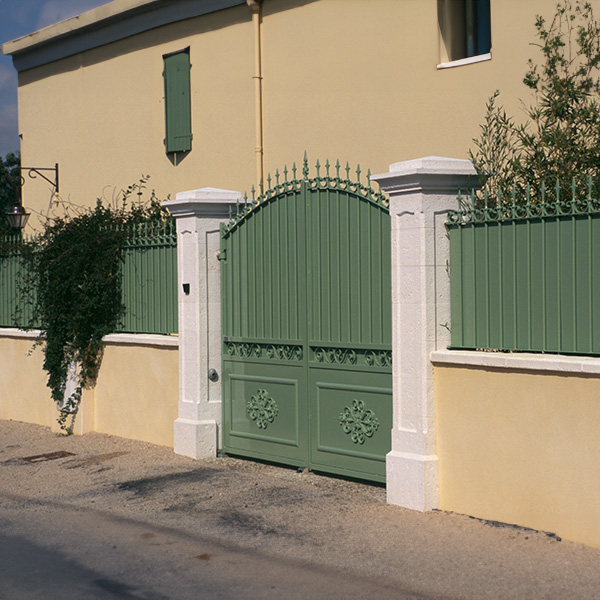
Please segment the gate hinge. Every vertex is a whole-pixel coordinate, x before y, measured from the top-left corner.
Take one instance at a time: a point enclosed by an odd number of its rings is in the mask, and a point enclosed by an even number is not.
[[[223,250],[217,253],[217,259],[220,261],[226,260],[227,259],[226,254],[226,249]]]

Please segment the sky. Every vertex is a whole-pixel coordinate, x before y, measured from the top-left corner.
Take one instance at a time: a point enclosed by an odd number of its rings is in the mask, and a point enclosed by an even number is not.
[[[110,0],[0,0],[0,47],[4,42],[9,41],[107,3]],[[7,153],[19,150],[19,143],[17,119],[17,75],[12,63],[11,57],[4,56],[0,51],[0,157],[4,157]]]

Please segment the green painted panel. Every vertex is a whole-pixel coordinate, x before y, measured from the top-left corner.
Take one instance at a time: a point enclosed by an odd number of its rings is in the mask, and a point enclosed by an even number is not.
[[[391,251],[389,214],[381,196],[362,186],[336,178],[309,178],[305,162],[302,179],[276,179],[277,185],[243,208],[222,229],[222,288],[224,428],[224,448],[227,452],[380,481],[385,479],[385,456],[391,446]],[[368,450],[356,447],[339,423],[341,394],[321,391],[312,382],[317,375],[331,378],[328,389],[352,379],[357,402],[362,405],[368,397],[377,406],[379,429]],[[259,428],[250,411],[252,403],[260,406],[277,404],[277,415]],[[335,423],[331,422],[332,411],[337,411]]]
[[[598,301],[600,269],[597,258],[600,248],[600,213],[532,216],[500,220],[482,219],[479,223],[449,224],[451,289],[452,348],[488,348],[492,349],[575,354],[600,354],[600,322]]]
[[[27,268],[20,256],[20,249],[21,239],[17,236],[5,236],[0,239],[0,327],[23,327],[31,323],[33,303],[32,290],[28,289],[26,282],[28,273]]]
[[[310,386],[315,409],[311,413],[311,424],[313,432],[311,439],[311,465],[316,470],[333,471],[352,476],[385,480],[385,457],[391,448],[390,436],[392,412],[392,377],[390,373],[371,373],[363,371],[342,371],[331,368],[312,368]]]
[[[305,303],[298,295],[297,291],[303,284],[306,274],[304,256],[304,240],[298,236],[298,229],[304,227],[303,213],[298,209],[297,194],[288,194],[278,202],[265,203],[246,216],[232,234],[226,236],[222,242],[227,258],[222,264],[223,297],[225,298],[223,316],[223,336],[239,338],[273,339],[277,338],[298,339],[305,327],[305,319],[300,319]]]
[[[307,428],[307,418],[304,398],[306,394],[303,366],[228,361],[224,359],[223,364],[224,389],[226,401],[224,405],[224,433],[223,446],[225,451],[234,454],[244,454],[249,452],[273,459],[299,466],[306,463],[307,442],[304,433]]]
[[[391,250],[389,213],[365,199],[356,198],[338,191],[311,192],[308,201],[308,265],[309,336],[311,340],[324,343],[369,344],[391,344]]]
[[[117,330],[122,332],[167,334],[178,333],[177,259],[177,243],[174,225],[166,225],[159,228],[141,226],[132,231],[122,253],[123,260],[121,264],[122,299],[126,309],[122,323]]]
[[[166,133],[165,142],[166,152],[183,152],[191,150],[192,135],[191,128],[190,63],[189,51],[183,51],[164,56],[164,67],[165,119]]]
[[[600,354],[600,310],[597,309],[600,297],[600,225],[597,220],[590,217],[590,236],[591,238],[589,251],[590,255],[590,262],[589,277],[591,282],[590,287],[590,293],[588,301],[590,305],[590,320],[588,324],[590,332],[592,351],[595,354]]]
[[[575,229],[574,236],[575,244],[574,285],[575,299],[574,303],[575,327],[575,346],[585,352],[589,353],[593,352],[591,334],[592,306],[591,299],[591,262],[592,258],[591,249],[591,218],[588,216],[576,219],[574,223]]]
[[[139,226],[130,232],[122,252],[122,262],[119,263],[122,289],[122,300],[125,307],[125,313],[122,322],[116,330],[121,332],[169,334],[178,332],[177,275],[177,258],[176,235],[174,224],[166,224],[159,227]],[[25,267],[17,252],[7,251],[0,258],[0,327],[25,326],[30,323],[33,304],[28,296],[32,291],[27,291],[24,285],[27,275]]]
[[[530,345],[531,349],[544,347],[545,341],[545,309],[544,305],[545,301],[545,281],[546,263],[547,259],[546,254],[543,250],[544,242],[544,233],[542,224],[538,222],[529,224],[528,273],[530,281],[529,286],[529,297],[530,295],[529,308],[530,330],[531,340]]]

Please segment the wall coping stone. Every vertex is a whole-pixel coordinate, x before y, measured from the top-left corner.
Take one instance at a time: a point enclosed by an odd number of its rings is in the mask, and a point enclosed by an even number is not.
[[[573,356],[554,354],[518,353],[447,350],[437,350],[430,354],[431,361],[434,365],[443,366],[469,366],[487,368],[499,368],[520,371],[537,371],[551,373],[589,375],[600,375],[600,357]]]
[[[116,344],[142,346],[169,347],[177,348],[179,345],[179,338],[175,335],[145,334],[116,333],[105,336],[103,340],[105,343],[117,345]],[[16,328],[0,328],[0,338],[15,338],[35,340],[40,334],[39,330],[26,331]]]

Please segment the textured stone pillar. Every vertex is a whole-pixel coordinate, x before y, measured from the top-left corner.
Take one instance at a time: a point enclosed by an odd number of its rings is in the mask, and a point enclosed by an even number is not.
[[[429,353],[450,343],[450,288],[448,270],[449,249],[445,226],[448,210],[457,208],[457,192],[477,185],[476,173],[470,161],[435,157],[429,157],[392,164],[389,172],[372,177],[389,196],[392,233],[393,387],[394,409],[391,452],[387,456],[387,497],[389,503],[421,511],[438,507],[438,461],[436,453],[435,412],[433,381],[433,367]]]
[[[230,210],[242,199],[239,192],[209,188],[177,193],[175,200],[162,203],[176,219],[178,256],[179,360],[179,408],[178,417],[174,424],[174,452],[197,459],[216,455],[219,444],[221,417],[221,310],[219,252],[220,248],[220,223],[228,219]],[[210,369],[214,369],[218,377],[217,381],[211,381],[208,376]]]

